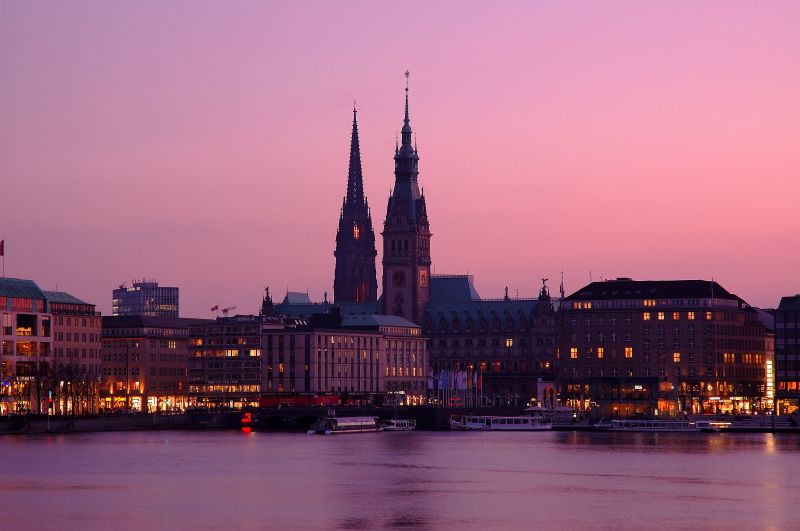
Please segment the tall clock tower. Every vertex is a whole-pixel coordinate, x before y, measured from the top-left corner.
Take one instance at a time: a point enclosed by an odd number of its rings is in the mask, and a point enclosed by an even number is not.
[[[418,153],[414,142],[412,146],[412,131],[409,118],[408,89],[408,72],[406,72],[405,105],[404,124],[401,131],[401,141],[395,152],[395,184],[388,203],[383,233],[383,309],[385,314],[401,316],[417,324],[422,322],[430,295],[430,233],[424,195],[420,191],[418,183]]]

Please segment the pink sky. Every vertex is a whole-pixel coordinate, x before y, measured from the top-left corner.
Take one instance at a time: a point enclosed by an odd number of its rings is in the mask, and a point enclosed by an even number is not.
[[[358,100],[365,187],[379,233],[392,182],[394,136],[402,124],[403,71],[411,69],[411,124],[419,139],[421,181],[428,201],[436,273],[472,273],[483,297],[500,297],[506,284],[512,295],[533,296],[543,275],[556,287],[563,269],[568,292],[578,289],[592,276],[656,279],[712,277],[756,306],[775,307],[781,295],[800,293],[800,215],[800,2],[594,2],[473,2],[236,2],[5,2],[0,4],[0,237],[6,240],[6,275],[34,279],[45,289],[62,288],[110,313],[111,290],[121,282],[148,276],[181,288],[182,316],[205,316],[215,303],[254,313],[265,284],[281,297],[287,288],[332,296],[335,230],[346,183],[352,101]]]

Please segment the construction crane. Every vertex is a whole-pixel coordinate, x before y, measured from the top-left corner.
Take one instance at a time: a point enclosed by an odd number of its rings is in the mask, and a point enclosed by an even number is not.
[[[223,316],[225,316],[227,317],[229,312],[236,309],[236,306],[231,306],[222,309]]]

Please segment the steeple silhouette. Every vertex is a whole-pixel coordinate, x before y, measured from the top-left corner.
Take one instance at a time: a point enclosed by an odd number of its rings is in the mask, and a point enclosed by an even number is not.
[[[375,247],[375,239],[368,202],[364,193],[357,120],[357,110],[354,105],[348,173],[347,191],[342,203],[336,240],[336,265],[334,283],[334,301],[338,303],[345,302],[373,302],[377,300],[377,281],[375,263],[376,252]]]
[[[357,120],[357,110],[354,105],[349,165],[348,174],[347,202],[356,203],[365,201],[363,189],[363,182]]]

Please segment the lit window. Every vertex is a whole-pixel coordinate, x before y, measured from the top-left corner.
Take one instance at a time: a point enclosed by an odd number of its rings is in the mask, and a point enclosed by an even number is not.
[[[643,320],[647,321],[650,320],[651,316],[650,312],[644,312],[643,315]]]
[[[279,373],[282,374],[285,372],[285,364],[283,363],[279,363]]]
[[[598,359],[603,359],[604,357],[604,347],[598,347],[597,350],[597,355]]]
[[[508,347],[513,347],[513,338],[506,338],[505,342],[505,346]]]
[[[672,317],[673,320],[680,320],[680,312],[673,312]]]
[[[573,359],[577,359],[578,357],[578,348],[576,347],[571,347],[570,350],[570,358]]]
[[[359,224],[354,224],[353,231],[353,236],[355,240],[358,240],[360,237],[360,227],[357,225]]]
[[[633,356],[633,348],[631,347],[625,347],[625,357],[628,358],[632,358]]]
[[[713,317],[713,313],[711,311],[707,311],[706,314],[706,320],[712,320]]]
[[[658,312],[658,320],[664,320],[665,318],[665,313],[663,312]]]
[[[673,362],[675,363],[679,363],[680,361],[680,354],[679,352],[675,352],[674,354],[673,352]]]
[[[695,312],[691,311],[690,310],[687,314],[687,319],[690,320],[694,320],[695,318]]]
[[[644,306],[647,307],[655,307],[657,301],[648,299],[646,300],[644,300]]]

